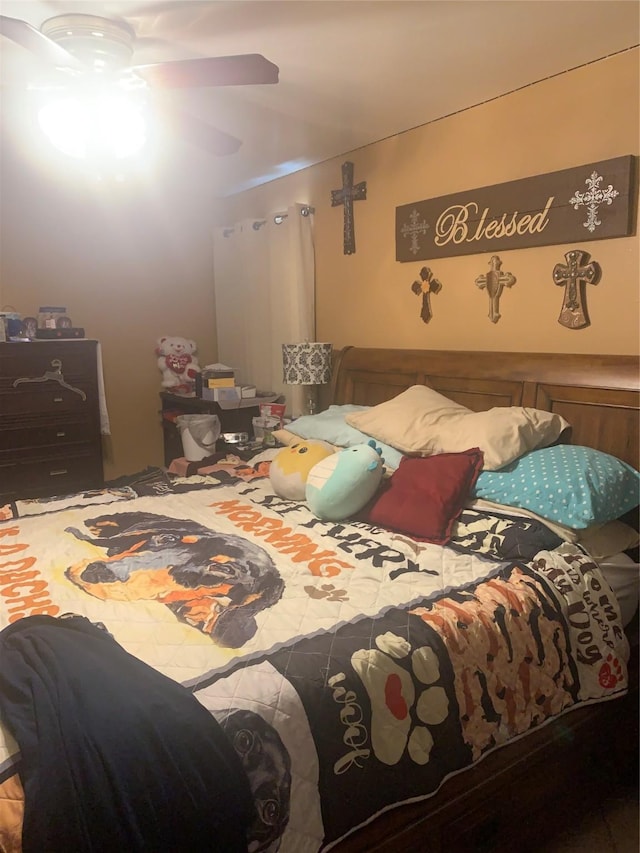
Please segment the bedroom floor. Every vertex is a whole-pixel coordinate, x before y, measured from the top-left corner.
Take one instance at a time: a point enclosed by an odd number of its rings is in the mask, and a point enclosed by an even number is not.
[[[556,835],[554,839],[537,849],[536,853],[636,853],[640,848],[639,838],[640,826],[639,787],[637,783],[630,786],[620,786],[613,790],[603,802],[589,810],[587,814],[571,813],[567,814],[567,829]]]

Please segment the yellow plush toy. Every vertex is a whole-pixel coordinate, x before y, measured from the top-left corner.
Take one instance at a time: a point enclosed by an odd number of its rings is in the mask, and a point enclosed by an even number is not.
[[[332,445],[320,440],[302,440],[283,448],[274,456],[270,466],[270,480],[275,493],[284,498],[301,501],[305,500],[306,483],[309,472],[318,462],[334,453],[335,449]]]

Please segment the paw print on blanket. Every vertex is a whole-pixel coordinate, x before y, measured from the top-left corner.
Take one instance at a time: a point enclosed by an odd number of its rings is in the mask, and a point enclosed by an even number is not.
[[[333,586],[333,584],[324,584],[318,588],[311,586],[305,586],[304,589],[310,598],[317,599],[325,598],[331,602],[343,602],[348,600],[347,591],[343,589],[338,589]]]
[[[618,683],[622,678],[622,668],[619,660],[610,653],[601,667],[598,676],[600,685],[606,689],[614,689]]]
[[[361,649],[352,656],[351,663],[366,688],[372,707],[371,736],[373,751],[379,760],[388,765],[398,764],[405,751],[416,764],[427,764],[434,741],[429,728],[443,722],[449,713],[449,701],[445,689],[435,684],[440,678],[439,661],[434,651],[426,646],[412,650],[410,642],[391,632],[376,637],[376,649]]]

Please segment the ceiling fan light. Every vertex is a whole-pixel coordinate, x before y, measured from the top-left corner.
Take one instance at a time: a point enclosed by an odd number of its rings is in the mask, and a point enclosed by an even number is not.
[[[96,117],[98,131],[103,142],[116,159],[121,159],[132,156],[140,151],[146,142],[146,126],[143,118],[139,111],[126,98],[118,97],[105,98],[97,105],[98,113]]]
[[[52,101],[42,106],[38,117],[41,128],[54,146],[67,155],[79,159],[95,158],[114,160],[120,160],[134,155],[142,149],[147,140],[146,124],[142,115],[135,105],[122,96],[101,95],[91,98],[67,97]]]
[[[38,119],[41,127],[47,137],[54,146],[68,156],[81,159],[86,156],[87,133],[80,104],[75,98],[64,98],[49,103],[40,109]]]

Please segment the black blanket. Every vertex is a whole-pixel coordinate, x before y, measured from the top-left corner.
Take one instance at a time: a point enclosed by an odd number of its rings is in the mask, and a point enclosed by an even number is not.
[[[199,851],[233,853],[247,850],[246,828],[253,815],[252,795],[241,762],[217,721],[186,689],[129,654],[102,628],[79,616],[60,618],[38,615],[19,620],[0,632],[0,715],[18,742],[21,753],[20,772],[25,792],[24,853],[85,853]]]

